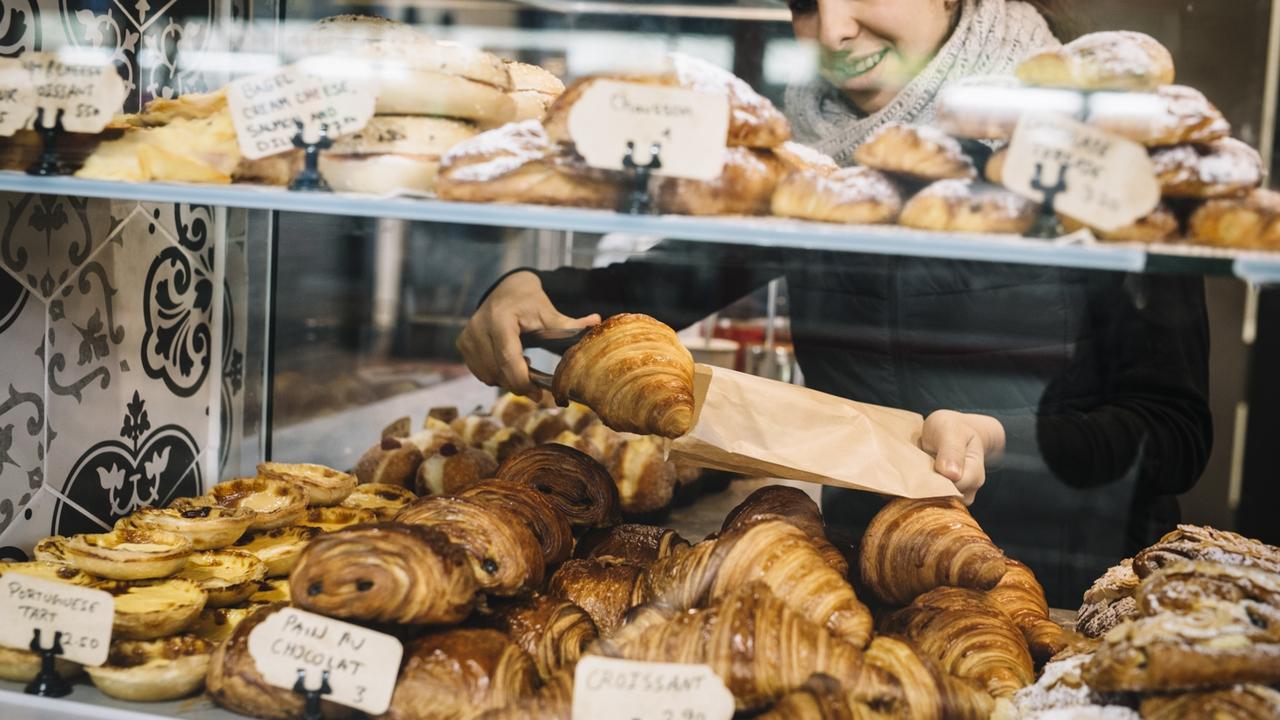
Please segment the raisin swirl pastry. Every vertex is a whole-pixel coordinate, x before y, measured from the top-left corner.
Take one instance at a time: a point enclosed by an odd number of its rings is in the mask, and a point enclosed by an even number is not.
[[[545,682],[564,669],[571,670],[588,647],[597,637],[597,627],[587,612],[573,603],[536,593],[529,598],[504,602],[493,608],[492,614],[479,620],[484,625],[504,632],[533,659],[540,679]]]
[[[490,593],[505,596],[520,594],[541,586],[546,568],[541,546],[531,530],[522,523],[519,516],[497,505],[485,506],[471,499],[456,497],[424,497],[405,507],[396,516],[396,522],[427,526],[439,531],[466,551],[476,580],[480,587]]]
[[[557,402],[567,404],[571,398],[580,400],[597,412],[604,423],[615,430],[675,438],[687,433],[693,426],[694,403],[693,392],[694,363],[691,355],[671,328],[648,316],[637,314],[618,314],[594,327],[565,353],[555,372],[552,385]]]
[[[573,527],[602,527],[617,524],[620,519],[620,500],[616,485],[604,466],[583,453],[563,445],[549,444],[528,449],[513,456],[501,465],[497,472],[497,479],[527,485],[540,492],[549,503],[563,513]]]
[[[355,526],[316,538],[306,547],[290,575],[290,593],[294,603],[302,608],[334,617],[370,622],[412,624],[443,624],[460,622],[470,614],[478,587],[466,551],[451,542],[448,536],[438,530],[399,523],[376,523]]]
[[[927,181],[950,179],[972,179],[976,177],[976,171],[971,159],[965,155],[958,141],[946,134],[933,128],[895,123],[889,123],[874,133],[855,151],[854,158],[859,164],[877,170],[906,176],[913,179]]]
[[[1238,602],[1248,600],[1268,605],[1280,612],[1280,575],[1249,567],[1228,565],[1202,561],[1186,561],[1163,568],[1147,578],[1138,589],[1134,598],[1139,614],[1149,617],[1164,612],[1188,612],[1194,610],[1207,601]]]
[[[689,542],[673,530],[657,526],[638,524],[624,524],[589,531],[578,539],[574,552],[576,558],[612,558],[637,565],[648,566],[654,562],[670,555],[678,548],[689,546]]]
[[[426,634],[405,647],[405,657],[388,710],[382,720],[467,720],[491,709],[499,708],[533,695],[537,684],[537,675],[532,659],[503,634],[495,630],[457,628]]]
[[[848,576],[849,565],[843,554],[831,543],[826,534],[823,518],[818,506],[809,495],[799,488],[780,485],[771,485],[756,490],[735,507],[726,515],[721,532],[758,523],[770,519],[778,519],[796,527],[805,533],[822,555],[827,564],[843,576]]]
[[[1023,635],[1033,658],[1043,664],[1067,646],[1066,635],[1064,629],[1049,618],[1049,610],[1043,588],[1030,568],[1014,559],[1006,559],[1007,570],[997,585],[986,595],[1008,613]]]
[[[503,509],[520,518],[522,523],[534,534],[542,553],[544,563],[549,567],[558,565],[568,558],[573,548],[574,543],[572,528],[564,514],[550,503],[547,497],[531,486],[513,482],[493,479],[481,482],[460,493],[460,497],[472,500],[484,507],[495,507]]]
[[[887,634],[900,635],[938,662],[948,672],[956,676],[976,681],[995,698],[1011,697],[1019,689],[1033,683],[1035,679],[1034,665],[1021,632],[1005,612],[982,593],[955,587],[940,587],[921,595],[909,606],[884,617],[880,629]]]
[[[898,680],[902,688],[906,710],[904,716],[917,720],[982,720],[991,716],[995,704],[993,698],[973,682],[949,674],[933,659],[920,653],[908,642],[889,636],[876,636],[865,651],[865,659],[868,664],[882,669]]]
[[[254,628],[274,613],[284,608],[283,604],[263,605],[241,622],[226,640],[215,648],[209,662],[209,668],[205,683],[208,694],[215,704],[230,711],[267,720],[295,720],[304,716],[305,702],[303,695],[269,684],[259,673],[256,662],[249,651],[249,636]],[[321,711],[325,720],[337,720],[353,715],[351,710],[335,703],[321,701]]]
[[[1231,532],[1208,527],[1183,524],[1162,537],[1158,542],[1138,553],[1133,560],[1133,569],[1139,578],[1145,578],[1162,568],[1184,560],[1207,560],[1223,564],[1255,567],[1273,573],[1280,573],[1280,548]]]
[[[872,618],[869,609],[860,602],[848,581],[829,566],[803,531],[780,520],[767,520],[726,532],[714,540],[707,540],[654,563],[646,572],[644,597],[681,609],[700,607],[730,594],[745,583],[757,580],[762,582],[797,614],[827,628],[834,636],[860,648],[865,646],[871,635]]]
[[[1145,720],[1183,720],[1193,718],[1229,718],[1233,720],[1280,720],[1280,691],[1258,684],[1243,684],[1228,688],[1171,695],[1155,695],[1143,699],[1140,707],[1141,717]]]
[[[610,558],[575,559],[565,562],[550,578],[546,591],[549,596],[566,600],[580,607],[588,613],[602,636],[608,636],[621,627],[628,612],[644,600],[642,578],[645,570],[640,566]]]

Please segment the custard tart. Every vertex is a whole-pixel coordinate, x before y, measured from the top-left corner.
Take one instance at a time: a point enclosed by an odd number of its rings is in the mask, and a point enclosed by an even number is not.
[[[33,547],[33,560],[65,564],[70,562],[66,553],[66,545],[69,539],[64,536],[54,535],[42,539]]]
[[[29,650],[11,648],[0,646],[0,680],[25,683],[34,680],[41,668],[42,659],[40,655]],[[80,674],[83,668],[79,664],[57,656],[54,667],[55,671],[63,679],[70,679]]]
[[[383,521],[391,519],[400,509],[417,498],[416,494],[404,487],[383,483],[359,484],[354,491],[341,503],[340,507],[344,507],[371,510],[377,515],[378,519]]]
[[[243,607],[205,608],[194,622],[187,631],[215,644],[221,643],[230,636],[239,623],[251,614],[255,608],[250,606]]]
[[[308,502],[307,491],[301,486],[282,481],[263,478],[238,478],[215,485],[209,492],[209,497],[219,506],[230,508],[246,508],[257,514],[248,526],[250,531],[269,530],[294,524],[305,515]]]
[[[247,508],[228,508],[209,502],[197,504],[192,500],[178,500],[169,508],[144,508],[121,520],[116,525],[117,529],[129,528],[159,530],[172,532],[185,536],[192,542],[193,549],[198,551],[223,548],[233,543],[248,530],[255,517],[255,513]]]
[[[207,594],[206,608],[228,607],[247,600],[257,589],[258,583],[266,578],[267,565],[253,554],[238,550],[219,550],[194,553],[188,558],[186,566],[175,576],[195,581]]]
[[[19,573],[41,579],[63,582],[78,586],[90,586],[98,580],[78,568],[66,564],[55,562],[37,560],[28,562],[0,562],[0,578],[9,573]]]
[[[159,580],[141,580],[129,581],[109,580],[99,583],[97,588],[106,591],[114,597],[115,607],[113,638],[128,640],[148,640],[176,634],[185,630],[197,617],[205,605],[207,594],[196,582],[181,577]]]
[[[310,540],[323,532],[318,528],[295,525],[246,535],[236,543],[235,549],[251,553],[267,565],[267,577],[280,577],[288,575],[302,550]]]
[[[70,538],[65,549],[69,562],[85,572],[101,577],[118,580],[136,580],[166,577],[181,569],[192,551],[191,542],[184,536],[167,531],[124,529],[106,533],[77,535]]]
[[[291,588],[287,577],[280,577],[265,580],[259,583],[257,590],[248,600],[247,604],[251,606],[272,603],[291,603]]]
[[[303,487],[309,496],[309,505],[323,507],[337,505],[350,494],[357,484],[357,476],[317,464],[264,462],[257,466],[259,477],[287,482]]]
[[[202,689],[214,645],[197,635],[185,634],[153,640],[121,640],[112,643],[106,664],[86,669],[95,686],[107,696],[127,701],[150,702],[173,700],[191,695]]]
[[[297,524],[302,527],[313,527],[325,532],[332,532],[356,524],[378,521],[376,513],[372,510],[335,506],[329,507],[315,507],[308,510],[307,515]]]

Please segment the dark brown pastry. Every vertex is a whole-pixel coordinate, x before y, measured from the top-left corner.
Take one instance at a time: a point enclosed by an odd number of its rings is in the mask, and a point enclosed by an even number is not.
[[[360,483],[390,484],[405,487],[412,486],[415,474],[423,459],[422,451],[407,439],[388,436],[365,452],[357,463],[353,471]]]
[[[503,427],[490,416],[470,415],[456,419],[450,423],[450,427],[464,442],[472,447],[479,448]]]
[[[991,716],[995,703],[992,697],[974,682],[953,676],[942,669],[934,659],[922,654],[905,641],[889,636],[878,636],[873,639],[864,656],[867,663],[883,670],[896,679],[902,688],[906,712],[903,716],[918,720],[983,720]]]
[[[982,593],[957,587],[939,587],[916,598],[912,604],[883,618],[879,630],[889,634],[901,635],[953,675],[977,682],[995,698],[1011,697],[1017,690],[1035,682],[1035,669],[1023,636],[1008,614]]]
[[[1210,201],[1198,209],[1192,216],[1190,223],[1190,235],[1198,242],[1219,247],[1253,250],[1280,250],[1280,192],[1268,190],[1256,190],[1243,198],[1219,199]]]
[[[868,526],[862,541],[860,556],[860,574],[862,582],[884,603],[895,606],[906,605],[919,595],[940,586],[952,586],[984,591],[994,588],[1006,571],[1005,558],[959,500],[954,498],[916,499],[896,499],[885,505]]]
[[[625,439],[605,464],[618,489],[621,509],[625,516],[643,516],[669,508],[674,496],[677,479],[676,466],[665,458],[666,452],[662,439],[646,436],[637,436]]]
[[[409,504],[396,515],[397,522],[428,526],[445,534],[452,542],[466,550],[478,584],[489,593],[506,596],[524,593],[541,586],[545,571],[542,547],[533,532],[522,523],[519,516],[500,506],[493,504],[484,505],[472,499],[457,497],[426,497]]]
[[[545,682],[557,673],[565,669],[571,670],[597,636],[597,630],[594,622],[586,611],[571,602],[538,594],[528,598],[504,602],[494,607],[491,614],[480,618],[481,624],[504,632],[534,660],[539,677]]]
[[[305,698],[300,694],[267,683],[258,671],[256,662],[249,652],[249,635],[255,627],[285,605],[263,605],[238,625],[227,640],[217,646],[210,659],[206,685],[207,694],[217,705],[233,712],[269,720],[298,720],[304,717]],[[321,709],[324,719],[329,720],[349,717],[354,713],[346,707],[322,700]]]
[[[543,444],[551,441],[557,436],[570,429],[558,412],[550,410],[537,410],[537,411],[524,416],[517,425],[519,429],[530,437],[535,444]]]
[[[546,566],[556,566],[568,558],[573,548],[572,528],[564,514],[550,503],[547,497],[531,486],[504,480],[485,480],[461,493],[460,497],[471,499],[484,507],[499,507],[518,517],[537,539]]]
[[[1138,553],[1133,560],[1133,569],[1139,578],[1146,578],[1158,570],[1186,559],[1197,560],[1207,560],[1223,564],[1256,567],[1271,573],[1280,573],[1280,549],[1232,532],[1202,526],[1180,525],[1155,544]]]
[[[493,476],[497,469],[497,462],[484,452],[470,447],[461,447],[453,443],[445,443],[434,453],[424,459],[417,469],[414,486],[415,491],[419,496],[434,495],[452,495],[457,494],[483,480]]]
[[[1268,605],[1280,612],[1280,575],[1252,567],[1222,564],[1203,561],[1186,561],[1163,568],[1147,578],[1134,595],[1139,614],[1150,616],[1165,612],[1193,612],[1207,601],[1238,602],[1248,600]]]
[[[583,453],[562,445],[548,444],[520,452],[501,465],[497,473],[499,479],[527,485],[537,490],[576,527],[601,527],[617,524],[620,518],[618,490],[608,472],[602,465]]]
[[[1133,596],[1141,581],[1133,570],[1133,559],[1126,559],[1111,568],[1084,593],[1083,603],[1077,614],[1076,631],[1089,638],[1100,638],[1112,628],[1124,621],[1138,615],[1136,603]]]
[[[549,596],[566,600],[580,607],[590,615],[601,636],[607,637],[620,627],[628,611],[643,602],[642,567],[609,558],[573,559],[565,562],[551,577],[546,591]]]
[[[950,179],[972,179],[976,177],[976,171],[972,161],[954,138],[936,129],[925,126],[912,126],[895,122],[883,126],[855,150],[854,158],[859,164],[877,170],[906,176],[914,180],[931,181]]]
[[[516,428],[503,427],[485,440],[480,449],[490,456],[499,465],[505,462],[515,455],[534,446],[534,442],[526,433]]]
[[[1006,559],[1007,570],[1000,582],[986,594],[993,602],[1008,614],[1022,633],[1034,660],[1043,664],[1067,646],[1066,634],[1062,627],[1049,619],[1049,610],[1043,588],[1029,567],[1013,559]]]
[[[606,528],[601,528],[589,531],[579,539],[574,549],[574,556],[578,558],[611,558],[638,565],[646,566],[673,553],[677,548],[690,546],[688,542],[673,530],[656,526],[637,524],[624,524]]]
[[[772,154],[762,151],[739,147],[726,148],[724,166],[720,175],[712,180],[697,180],[667,176],[658,176],[653,179],[651,187],[656,208],[663,213],[672,214],[706,216],[743,215],[766,215],[770,212],[772,196],[783,174],[782,165]]]
[[[494,630],[457,628],[435,632],[420,637],[405,648],[405,656],[388,712],[381,716],[385,720],[464,720],[475,717],[486,710],[499,708],[533,695],[538,681],[533,660],[502,633]]]
[[[1280,692],[1260,684],[1243,684],[1224,689],[1166,695],[1154,695],[1143,698],[1140,709],[1143,720],[1197,720],[1210,717],[1215,720],[1280,720]]]
[[[780,485],[771,485],[756,490],[728,513],[722,526],[722,532],[771,519],[778,519],[793,525],[805,533],[822,555],[827,564],[843,576],[848,576],[848,562],[843,555],[827,538],[824,522],[819,508],[809,495],[799,488]]]
[[[447,535],[435,529],[399,523],[378,523],[356,526],[318,537],[307,545],[290,576],[290,592],[294,604],[302,608],[334,617],[379,623],[440,624],[459,622],[469,616],[478,586],[465,550],[451,542]]]

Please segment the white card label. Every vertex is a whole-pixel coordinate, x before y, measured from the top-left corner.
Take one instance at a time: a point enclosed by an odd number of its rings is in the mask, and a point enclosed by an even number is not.
[[[62,126],[67,132],[86,133],[99,133],[122,108],[126,94],[126,87],[115,66],[106,55],[95,53],[71,53],[36,52],[24,54],[20,60],[30,73],[38,108],[44,110],[43,126],[52,127],[58,110],[62,110]]]
[[[1044,197],[1040,187],[1057,185],[1061,173],[1065,173],[1065,190],[1056,195],[1056,210],[1106,232],[1122,228],[1151,213],[1159,203],[1161,191],[1146,149],[1139,144],[1087,126],[1075,120],[1052,114],[1027,114],[1022,117],[1015,131],[1006,160],[1003,175],[1005,185],[1015,192],[1038,201]],[[1037,184],[1037,166],[1042,170]]]
[[[16,59],[0,58],[0,137],[12,136],[16,131],[28,125],[35,111],[35,94],[30,72],[25,68],[22,62]]]
[[[305,670],[306,689],[319,688],[323,671],[328,671],[331,693],[323,698],[376,716],[388,710],[398,674],[403,647],[396,638],[361,627],[294,608],[285,608],[271,615],[252,630],[248,643],[249,651],[260,673],[268,683],[291,690],[297,681],[299,669]]]
[[[0,645],[25,650],[29,650],[35,629],[40,629],[41,647],[52,648],[56,633],[61,633],[59,640],[63,650],[62,657],[85,665],[98,666],[107,661],[114,616],[114,598],[107,592],[29,576],[13,571],[0,576],[0,622]]]
[[[599,718],[618,718],[622,720],[729,720],[734,714],[734,699],[719,677],[707,665],[696,665],[631,661],[587,655],[576,666],[572,714],[573,720],[595,720]]]
[[[657,144],[660,150],[661,167],[654,174],[702,180],[717,179],[723,169],[729,122],[728,99],[726,95],[671,87],[602,80],[592,84],[572,107],[568,123],[569,132],[577,150],[592,167],[621,171],[628,143],[634,143],[634,160],[643,165],[651,160],[650,149]]]
[[[310,142],[316,140],[323,124],[330,139],[361,130],[373,115],[377,95],[368,82],[362,84],[356,78],[337,75],[321,77],[307,73],[292,65],[272,72],[239,79],[227,85],[227,99],[241,152],[246,158],[257,159],[294,149],[293,139],[298,133],[298,121],[304,125],[303,137]]]

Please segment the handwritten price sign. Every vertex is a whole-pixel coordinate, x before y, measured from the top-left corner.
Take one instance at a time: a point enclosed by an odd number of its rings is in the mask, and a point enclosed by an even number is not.
[[[114,598],[106,592],[10,572],[0,578],[0,616],[5,620],[0,625],[0,645],[25,650],[29,648],[35,630],[40,630],[42,647],[48,648],[53,645],[55,633],[60,633],[64,657],[84,665],[97,666],[107,661],[114,615]]]
[[[573,720],[595,720],[599,718],[618,718],[628,720],[729,720],[734,714],[734,699],[719,677],[707,665],[639,662],[587,655],[576,667],[572,715]]]
[[[232,82],[227,89],[228,102],[242,155],[248,158],[257,159],[293,149],[293,139],[298,131],[297,123],[302,122],[309,140],[317,137],[319,125],[324,123],[331,138],[359,131],[373,115],[377,96],[367,83],[362,85],[356,78],[333,75],[323,77],[306,72],[298,67],[290,66],[271,73],[248,77]]]
[[[58,111],[62,111],[62,121],[65,131],[81,133],[99,133],[104,129],[114,115],[121,110],[126,94],[124,83],[113,64],[107,57],[95,54],[85,55],[81,53],[64,56],[49,51],[24,54],[19,60],[29,74],[34,88],[36,107],[44,110],[46,126],[51,126]]]
[[[18,59],[0,58],[0,137],[12,136],[16,131],[27,126],[35,110],[35,93],[30,73]]]

